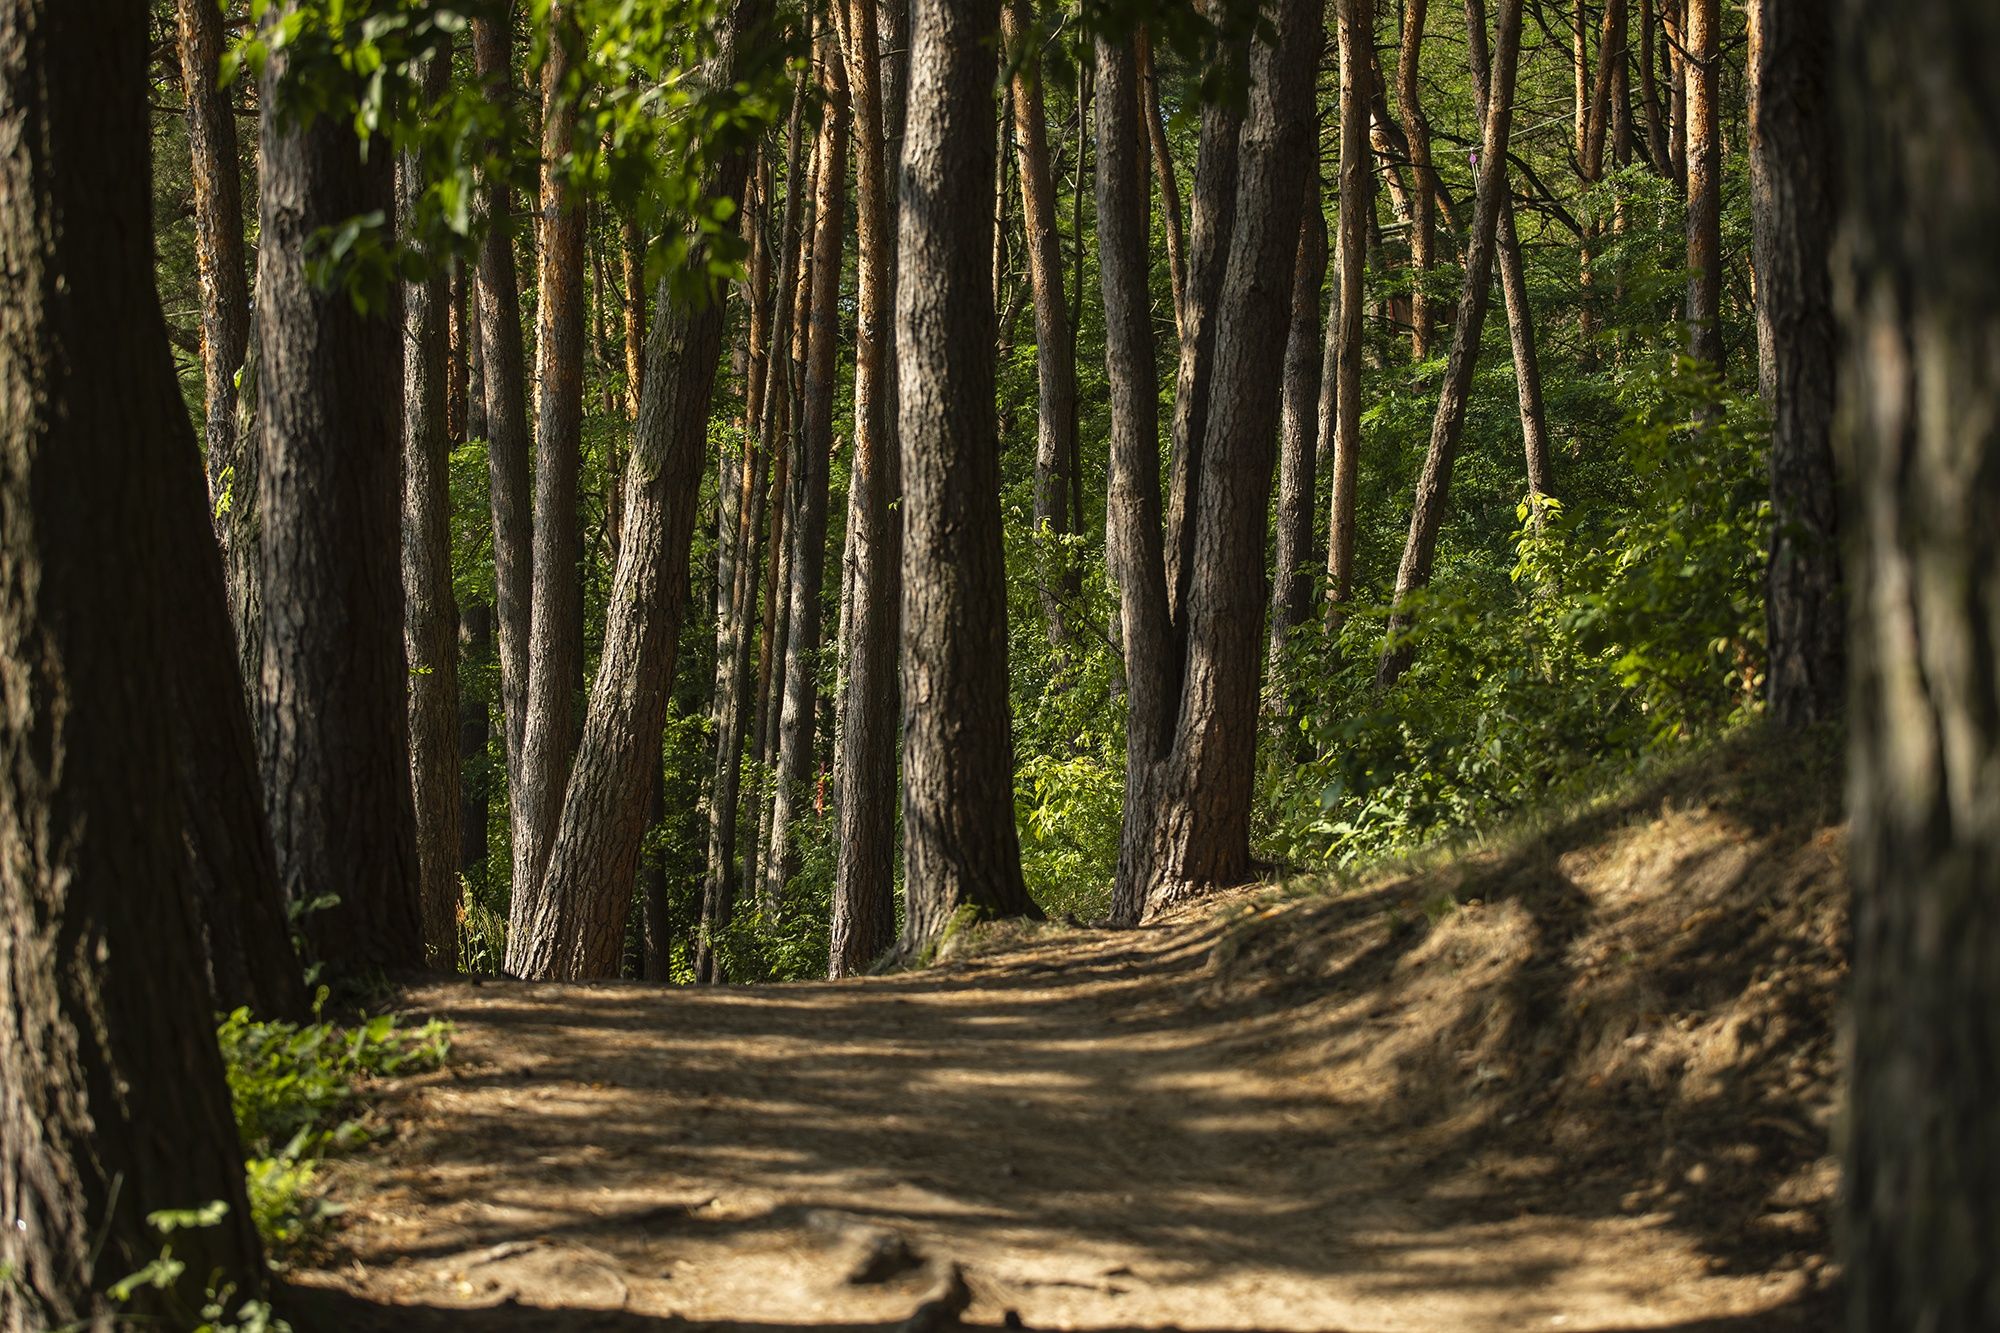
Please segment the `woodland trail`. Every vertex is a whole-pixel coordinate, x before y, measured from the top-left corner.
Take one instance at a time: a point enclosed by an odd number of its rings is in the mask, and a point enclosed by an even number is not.
[[[1419,1015],[1381,1003],[1385,971],[1380,892],[1319,901],[1320,933],[1356,941],[1324,1003],[1305,1006],[1231,984],[1217,961],[1237,955],[1246,923],[1286,913],[1251,898],[1176,924],[1125,933],[1040,933],[921,973],[853,982],[711,989],[458,983],[412,990],[406,1000],[458,1025],[452,1068],[392,1087],[384,1112],[400,1126],[393,1140],[338,1167],[338,1193],[351,1207],[334,1257],[302,1279],[352,1327],[488,1329],[900,1328],[949,1262],[962,1265],[974,1295],[968,1325],[1090,1329],[1577,1330],[1812,1328],[1814,1256],[1753,1254],[1729,1234],[1564,1160],[1467,1132],[1450,1114],[1399,1105],[1376,1060],[1395,1027]],[[871,1255],[891,1261],[904,1243],[930,1263],[868,1283],[850,1280]]]

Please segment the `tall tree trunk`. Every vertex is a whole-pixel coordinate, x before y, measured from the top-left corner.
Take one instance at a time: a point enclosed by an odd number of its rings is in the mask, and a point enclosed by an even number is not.
[[[1403,605],[1414,592],[1428,584],[1449,493],[1451,475],[1462,432],[1489,296],[1498,224],[1506,191],[1506,166],[1521,23],[1521,0],[1501,0],[1495,53],[1482,134],[1472,235],[1447,371],[1434,417],[1426,460],[1418,484],[1409,531],[1398,572],[1389,636],[1378,671],[1378,685],[1392,684],[1407,667],[1413,654],[1406,637],[1411,620]]]
[[[1420,98],[1420,57],[1427,12],[1427,0],[1403,0],[1403,21],[1397,73],[1397,95],[1407,141],[1413,184],[1410,249],[1413,270],[1411,347],[1414,360],[1422,361],[1430,357],[1434,322],[1431,304],[1426,287],[1435,263],[1435,210],[1429,127]]]
[[[461,776],[461,792],[457,872],[461,880],[483,885],[489,851],[488,826],[491,784],[485,759],[490,727],[489,702],[477,688],[461,688],[458,719],[458,754]],[[475,601],[463,608],[458,631],[463,684],[484,673],[493,654],[493,618],[490,606]]]
[[[1687,88],[1687,302],[1688,346],[1690,355],[1720,372],[1723,356],[1720,322],[1721,265],[1720,224],[1721,150],[1718,121],[1719,0],[1688,0],[1686,80]]]
[[[2000,1251],[2000,992],[1995,866],[2000,866],[2000,582],[2000,280],[1992,241],[2000,232],[2000,146],[1991,129],[1992,82],[1981,55],[2000,44],[2000,13],[1993,6],[1925,0],[1891,6],[1846,0],[1836,6],[1844,204],[1839,282],[1842,359],[1838,446],[1853,519],[1847,568],[1855,580],[1849,770],[1854,917],[1853,1051],[1845,1149],[1843,1261],[1850,1329],[1985,1330],[2000,1320],[1992,1255]]]
[[[583,664],[583,619],[578,511],[584,338],[585,215],[566,179],[580,115],[572,82],[582,40],[570,5],[558,0],[548,15],[550,37],[543,72],[537,335],[535,347],[536,409],[529,666],[519,800],[515,806],[508,967],[518,974],[527,966],[529,924],[542,914],[542,876],[562,806],[578,739],[577,697]]]
[[[1668,143],[1666,116],[1659,94],[1658,63],[1658,36],[1655,7],[1659,0],[1641,0],[1641,28],[1639,46],[1639,84],[1645,124],[1647,152],[1651,165],[1664,177],[1672,178],[1672,158]]]
[[[1200,483],[1205,473],[1201,460],[1214,384],[1214,352],[1220,293],[1234,241],[1239,169],[1239,131],[1244,112],[1241,98],[1223,96],[1203,106],[1192,206],[1192,227],[1182,341],[1176,381],[1165,539],[1168,608],[1176,640],[1185,641],[1186,595],[1193,578]],[[1250,45],[1240,23],[1227,23],[1219,43],[1217,76],[1231,87],[1241,87]],[[1219,20],[1227,18],[1222,0],[1211,0]]]
[[[1829,262],[1839,166],[1830,122],[1831,28],[1822,5],[1804,0],[1757,0],[1751,7],[1751,157],[1760,389],[1773,423],[1769,459],[1772,494],[1772,528],[1766,584],[1767,694],[1771,715],[1784,726],[1800,726],[1840,716],[1843,701],[1845,656],[1835,474],[1831,446],[1837,359]]]
[[[1157,378],[1150,306],[1150,237],[1146,164],[1138,133],[1142,111],[1133,39],[1099,34],[1096,45],[1097,228],[1105,320],[1106,370],[1110,393],[1109,479],[1106,512],[1106,554],[1109,576],[1118,593],[1127,687],[1127,748],[1124,841],[1133,841],[1144,829],[1135,812],[1145,809],[1151,772],[1171,741],[1167,688],[1174,672],[1168,662],[1172,649],[1164,576]],[[1137,920],[1144,902],[1114,900],[1113,918]]]
[[[1588,54],[1589,10],[1587,0],[1574,0],[1571,16],[1572,60],[1572,148],[1580,173],[1585,159],[1591,119],[1592,84]]]
[[[515,248],[516,216],[512,192],[502,175],[483,182],[483,204],[489,226],[481,245],[476,288],[487,433],[501,704],[508,778],[510,827],[517,829],[524,820],[522,769],[525,745],[532,599],[532,529],[525,362]],[[505,110],[513,104],[511,5],[501,5],[473,22],[476,69],[488,100]]]
[[[192,1327],[214,1279],[258,1296],[266,1269],[243,1189],[243,1165],[213,1031],[213,998],[204,985],[198,885],[188,850],[202,797],[181,782],[182,712],[200,710],[193,722],[241,738],[247,725],[228,646],[220,564],[205,515],[200,460],[179,393],[153,278],[144,4],[126,0],[86,8],[58,0],[0,0],[0,96],[9,124],[0,164],[0,404],[0,681],[0,996],[0,1272],[0,1328],[111,1327],[115,1319]],[[181,1276],[117,1302],[104,1289],[160,1255],[148,1213],[213,1200],[228,1206],[219,1224],[175,1233]],[[253,787],[250,753],[240,748],[236,789]]]
[[[423,280],[405,285],[402,528],[405,654],[408,666],[409,769],[416,817],[419,908],[425,953],[432,967],[448,971],[456,968],[460,798],[457,615],[452,578],[450,443],[447,426],[449,275],[436,261]],[[405,154],[399,165],[400,226],[412,226],[428,169],[420,154]],[[449,88],[451,53],[448,41],[429,57],[421,83],[427,105],[437,105]]]
[[[1038,391],[1037,441],[1033,493],[1035,531],[1044,538],[1062,538],[1075,530],[1068,503],[1070,485],[1067,470],[1076,453],[1076,373],[1072,333],[1063,287],[1063,267],[1055,185],[1044,108],[1040,58],[1029,45],[1035,35],[1031,0],[1002,0],[1002,30],[1013,69],[1012,104],[1027,253],[1035,314]],[[1062,650],[1072,638],[1065,620],[1058,567],[1067,560],[1067,550],[1055,542],[1036,553],[1037,581],[1051,646]]]
[[[244,250],[238,134],[229,98],[219,83],[219,65],[225,39],[222,8],[215,0],[175,0],[181,74],[186,102],[185,120],[190,150],[197,270],[202,310],[202,359],[204,374],[205,448],[210,509],[218,537],[226,551],[230,529],[229,513],[236,505],[253,505],[255,495],[237,489],[236,380],[247,350],[250,321],[250,298]]]
[[[750,249],[747,328],[748,382],[745,395],[744,442],[734,521],[739,544],[727,588],[718,583],[718,619],[713,708],[715,747],[711,771],[707,849],[702,922],[712,922],[717,894],[734,892],[743,752],[747,721],[754,601],[760,559],[763,498],[768,476],[770,435],[765,425],[764,405],[777,380],[771,334],[776,299],[769,249],[765,242],[767,216],[772,203],[768,172],[761,164],[753,174],[754,207],[746,207],[744,215]],[[700,981],[704,955],[699,941],[694,961]]]
[[[198,457],[184,476],[178,463],[150,482],[186,512],[175,511],[191,525],[168,566],[177,591],[170,602],[189,623],[187,646],[170,675],[178,704],[172,710],[177,781],[184,805],[184,856],[191,875],[205,971],[219,1008],[247,1006],[262,1017],[299,1019],[307,1012],[306,998],[277,883],[272,844],[256,774],[254,741],[241,663],[256,662],[255,653],[232,653],[232,623],[239,595],[249,629],[262,633],[256,614],[258,579],[225,576],[257,556],[255,496],[251,491],[226,516],[233,539],[224,543],[225,562],[205,558],[208,510]],[[256,484],[255,450],[240,449],[236,487]],[[157,319],[157,300],[149,284],[144,293]],[[170,400],[176,416],[185,414],[177,393]],[[234,186],[234,153],[227,163]]]
[[[837,44],[829,38],[823,42],[819,59],[825,103],[816,194],[807,363],[804,385],[804,429],[798,454],[801,465],[793,474],[794,510],[788,626],[772,806],[764,856],[763,903],[773,917],[799,864],[793,826],[806,793],[813,762],[828,516],[830,468],[840,320],[839,297],[844,254],[846,154],[850,112],[844,66]]]
[[[1532,309],[1516,227],[1511,187],[1504,185],[1496,225],[1496,262],[1498,266],[1514,364],[1531,517],[1538,530],[1546,515],[1541,500],[1554,494],[1555,481],[1533,325]],[[1490,61],[1484,0],[1466,0],[1469,63],[1483,133],[1489,93]]]
[[[1625,63],[1626,21],[1624,0],[1605,0],[1600,38],[1599,59],[1580,161],[1581,173],[1586,181],[1594,183],[1602,179],[1606,145],[1613,118],[1614,93],[1618,90],[1618,76]]]
[[[1249,98],[1240,133],[1237,206],[1227,265],[1216,304],[1214,381],[1201,457],[1200,499],[1187,596],[1185,661],[1169,703],[1175,718],[1171,748],[1141,776],[1138,803],[1128,799],[1113,915],[1122,919],[1214,887],[1245,881],[1252,873],[1249,846],[1262,646],[1258,632],[1266,598],[1264,563],[1282,364],[1267,351],[1282,340],[1297,253],[1305,180],[1299,164],[1312,152],[1311,115],[1324,18],[1318,0],[1279,0],[1268,34],[1251,41]]]
[[[901,359],[899,405],[905,519],[902,672],[905,687],[903,789],[906,860],[905,954],[921,956],[962,912],[989,915],[1035,914],[1022,879],[1014,811],[1005,579],[999,496],[999,451],[993,412],[995,315],[985,265],[982,198],[994,171],[992,48],[998,30],[998,0],[912,0],[908,123],[899,194],[914,203],[901,217],[895,334]]]
[[[526,933],[520,975],[541,979],[615,977],[622,962],[624,938],[643,836],[648,825],[651,774],[659,768],[664,722],[688,587],[690,551],[710,405],[723,333],[724,303],[719,292],[695,303],[677,297],[672,275],[663,275],[655,296],[657,317],[649,339],[640,414],[627,471],[625,528],[606,618],[604,647],[543,885],[541,911]],[[738,0],[723,30],[710,67],[722,87],[740,80],[745,46],[764,26],[766,0]],[[705,193],[712,198],[740,204],[750,160],[741,147],[720,158]],[[687,274],[704,274],[709,260],[705,246],[697,240],[690,247]]]
[[[763,885],[763,849],[772,811],[772,773],[775,768],[783,709],[784,662],[790,627],[792,562],[795,554],[791,531],[797,526],[796,489],[791,476],[800,468],[799,451],[803,434],[803,378],[809,339],[812,282],[813,196],[822,159],[823,137],[815,132],[807,179],[815,184],[812,190],[795,180],[802,210],[795,246],[798,256],[790,297],[779,296],[790,304],[789,337],[777,344],[791,349],[782,359],[789,391],[784,397],[785,427],[775,466],[772,499],[772,556],[765,600],[765,643],[760,652],[757,709],[752,733],[761,774],[753,806],[757,818],[744,856],[743,891],[747,900],[757,901]]]
[[[854,391],[855,430],[848,507],[850,608],[847,626],[849,648],[836,725],[839,820],[835,887],[830,932],[829,976],[856,975],[893,945],[895,934],[893,879],[898,688],[896,668],[900,592],[900,535],[892,505],[899,483],[888,425],[894,390],[886,376],[894,235],[888,189],[877,0],[849,0],[844,10],[846,62],[852,91],[856,152],[857,322]]]
[[[765,760],[766,700],[772,671],[788,471],[786,440],[789,420],[790,348],[795,311],[793,295],[802,263],[803,197],[807,172],[802,129],[806,85],[796,87],[787,134],[786,203],[778,236],[779,256],[775,284],[767,295],[769,328],[758,410],[758,446],[750,490],[743,500],[752,549],[738,567],[740,630],[737,641],[735,725],[737,733],[727,766],[717,769],[701,915],[695,939],[693,965],[697,983],[717,982],[714,938],[732,920],[738,884],[749,884],[756,874],[764,787],[756,782],[751,804],[757,812],[748,838],[739,838],[743,751],[746,741],[760,766]],[[759,655],[753,671],[750,645],[760,586],[764,588]],[[770,578],[760,585],[758,543],[768,530]],[[743,844],[743,879],[737,878],[735,847]],[[763,209],[771,205],[767,176]]]
[[[1670,171],[1678,193],[1685,197],[1688,189],[1687,130],[1687,71],[1683,51],[1687,32],[1686,15],[1688,0],[1659,0],[1666,6],[1662,13],[1663,41],[1667,54],[1669,94],[1669,143]]]
[[[1275,570],[1268,621],[1267,684],[1275,691],[1284,680],[1290,632],[1311,616],[1319,417],[1323,349],[1319,302],[1328,260],[1326,225],[1321,208],[1316,123],[1313,150],[1306,155],[1306,188],[1291,295],[1290,324],[1286,342],[1279,431],[1279,489],[1276,512]],[[1281,697],[1273,694],[1273,712],[1282,717],[1286,711]]]
[[[228,508],[228,536],[223,543],[225,588],[236,651],[239,684],[254,714],[262,664],[263,604],[261,561],[262,523],[258,501],[262,465],[256,421],[257,388],[261,361],[253,326],[237,384],[232,494],[243,501]]]
[[[1159,101],[1157,73],[1153,65],[1150,33],[1142,25],[1135,34],[1141,107],[1159,190],[1177,334],[1185,338],[1184,316],[1187,282],[1186,236],[1181,194]]]
[[[1373,41],[1373,0],[1338,0],[1341,67],[1338,243],[1339,273],[1333,311],[1338,330],[1330,329],[1329,343],[1337,348],[1334,386],[1333,467],[1328,541],[1326,622],[1329,635],[1336,632],[1351,596],[1354,578],[1355,502],[1360,446],[1360,390],[1363,350],[1363,313],[1367,227],[1373,208],[1367,131],[1369,66],[1367,52]]]
[[[319,231],[367,214],[389,217],[394,201],[392,155],[377,150],[364,163],[351,121],[328,115],[303,125],[290,114],[292,53],[280,49],[266,65],[261,96],[261,218],[257,298],[264,631],[259,715],[263,780],[281,880],[291,901],[307,909],[304,930],[318,960],[343,969],[417,967],[424,961],[417,889],[416,837],[410,787],[402,592],[398,556],[401,479],[400,294],[391,282],[362,310],[338,273],[330,285],[315,280],[307,265]]]

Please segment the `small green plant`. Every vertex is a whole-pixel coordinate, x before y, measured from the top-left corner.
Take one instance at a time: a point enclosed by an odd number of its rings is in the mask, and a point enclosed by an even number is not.
[[[190,1209],[158,1211],[147,1215],[147,1223],[163,1240],[160,1254],[136,1271],[106,1288],[106,1296],[119,1305],[128,1305],[138,1293],[147,1289],[163,1290],[175,1284],[187,1272],[185,1263],[174,1256],[169,1237],[176,1231],[216,1226],[227,1216],[228,1204],[218,1200]],[[237,1292],[232,1284],[210,1282],[199,1317],[201,1322],[193,1326],[192,1333],[292,1333],[291,1326],[274,1312],[268,1301],[248,1300],[229,1310]],[[5,1280],[12,1270],[0,1266],[0,1280]],[[81,1325],[71,1327],[81,1333]]]
[[[449,1052],[450,1026],[435,1019],[417,1027],[400,1026],[393,1015],[366,1016],[346,1027],[323,1021],[301,1024],[255,1021],[244,1008],[225,1016],[217,1031],[245,1156],[250,1207],[257,1228],[278,1255],[293,1252],[338,1212],[315,1185],[319,1160],[367,1141],[372,1132],[357,1113],[361,1086],[367,1079],[435,1069]],[[328,993],[321,987],[314,1006],[317,1020]]]

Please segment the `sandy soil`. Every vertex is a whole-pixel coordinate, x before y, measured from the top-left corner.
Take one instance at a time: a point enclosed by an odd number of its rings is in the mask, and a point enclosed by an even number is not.
[[[388,1088],[389,1142],[335,1168],[336,1195],[351,1207],[333,1254],[298,1280],[345,1327],[488,1329],[903,1328],[953,1264],[972,1291],[966,1324],[1054,1329],[1485,1330],[1782,1329],[1826,1327],[1827,1076],[1700,1083],[1703,1044],[1671,1066],[1635,1065],[1649,1043],[1729,1025],[1738,1069],[1779,1071],[1788,1052],[1828,1062],[1824,1014],[1757,1046],[1718,1005],[1762,993],[1754,966],[1707,1010],[1654,988],[1605,1029],[1521,1016],[1583,1010],[1595,950],[1620,964],[1624,991],[1649,954],[1685,947],[1704,907],[1671,901],[1654,948],[1632,884],[1699,868],[1709,897],[1768,893],[1774,866],[1808,886],[1838,869],[1825,831],[1756,832],[1728,808],[1685,814],[1671,840],[1618,833],[1619,820],[1542,848],[1524,880],[1519,856],[1460,881],[1439,912],[1434,877],[1316,900],[1241,894],[1185,919],[1133,932],[1043,932],[916,974],[846,983],[701,990],[463,982],[409,991],[407,1003],[458,1025],[451,1068]],[[1837,929],[1816,916],[1775,942],[1730,935],[1731,950],[1792,950],[1803,935]],[[1561,919],[1562,978],[1549,979],[1551,923]]]

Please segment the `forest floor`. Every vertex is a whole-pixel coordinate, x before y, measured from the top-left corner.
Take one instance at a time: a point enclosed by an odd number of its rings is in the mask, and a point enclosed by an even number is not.
[[[945,1328],[922,1309],[956,1265],[970,1289],[967,1325],[1103,1330],[1774,1330],[1830,1327],[1831,1127],[1840,1087],[1833,1024],[1844,968],[1843,846],[1831,760],[1746,742],[1563,818],[1348,885],[1245,889],[1135,932],[1042,928],[997,932],[924,972],[850,982],[705,989],[455,982],[408,990],[406,1005],[457,1024],[449,1068],[389,1085],[380,1106],[394,1136],[333,1169],[344,1225],[297,1293],[341,1327],[464,1331]]]

